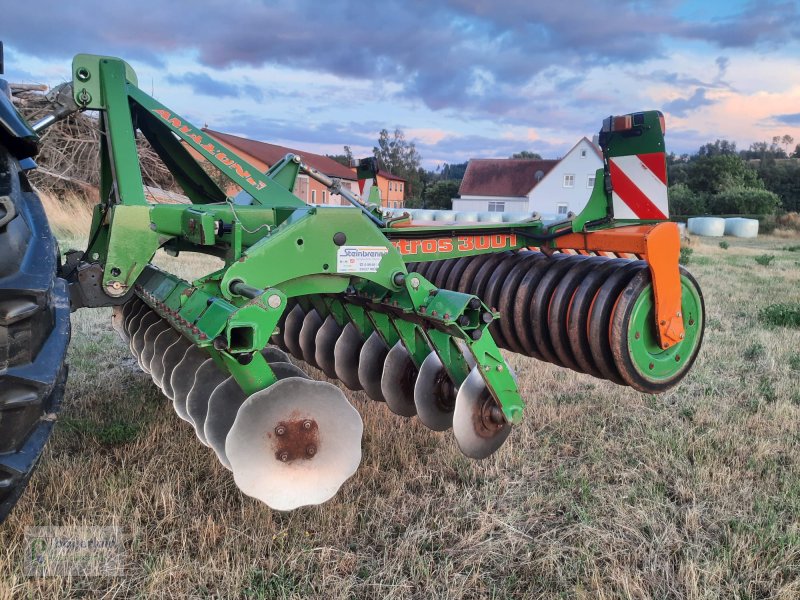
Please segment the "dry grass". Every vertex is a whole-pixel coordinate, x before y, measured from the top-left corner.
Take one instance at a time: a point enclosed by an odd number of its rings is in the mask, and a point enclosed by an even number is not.
[[[65,193],[59,196],[49,193],[40,192],[39,194],[50,225],[58,239],[79,240],[75,243],[81,247],[85,246],[85,241],[88,236],[91,222],[93,205],[85,197],[70,193]]]
[[[783,239],[730,240],[729,250],[718,248],[716,240],[695,242],[691,269],[703,287],[709,315],[705,346],[693,371],[677,389],[655,398],[518,356],[512,356],[528,406],[524,420],[498,454],[480,463],[461,457],[450,434],[431,433],[415,420],[403,420],[359,393],[348,393],[365,420],[362,467],[331,502],[283,515],[239,494],[231,477],[164,401],[148,376],[138,371],[110,327],[108,309],[75,313],[69,387],[60,421],[25,497],[0,532],[0,597],[383,598],[799,598],[800,590],[800,331],[783,328],[767,329],[757,321],[758,310],[769,303],[800,300],[800,263],[795,252],[782,251]],[[23,532],[27,526],[73,524],[126,526],[131,534],[127,575],[116,579],[30,579],[22,576]],[[110,443],[107,430],[120,422],[131,425],[123,442]],[[777,255],[770,267],[758,266],[753,257],[765,253]]]

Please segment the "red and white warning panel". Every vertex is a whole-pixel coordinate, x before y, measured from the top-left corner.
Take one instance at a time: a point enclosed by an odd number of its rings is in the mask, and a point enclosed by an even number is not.
[[[665,153],[655,153],[621,156],[609,158],[609,167],[613,190],[612,195],[614,218],[621,219],[667,220],[669,216]]]

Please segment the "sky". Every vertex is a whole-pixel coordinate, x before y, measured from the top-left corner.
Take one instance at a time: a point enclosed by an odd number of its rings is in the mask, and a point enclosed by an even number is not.
[[[800,1],[554,0],[478,0],[353,2],[344,0],[271,2],[200,0],[143,0],[121,3],[104,0],[68,2],[11,3],[3,8],[0,38],[5,44],[6,80],[54,84],[69,80],[71,57],[80,52],[122,57],[135,68],[141,88],[193,123],[220,131],[313,152],[337,154],[348,144],[357,157],[370,155],[381,129],[400,129],[415,143],[427,169],[480,157],[506,157],[523,149],[551,158],[563,156],[582,136],[592,137],[605,116],[658,108],[666,114],[668,152],[694,153],[702,144],[720,138],[734,140],[739,148],[787,134],[800,144]]]

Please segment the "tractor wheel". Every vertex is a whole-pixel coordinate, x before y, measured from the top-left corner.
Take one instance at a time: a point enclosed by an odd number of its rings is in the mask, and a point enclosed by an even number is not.
[[[65,357],[70,335],[70,301],[66,282],[58,276],[59,258],[57,244],[50,229],[40,200],[28,182],[16,159],[0,143],[0,523],[4,520],[22,493],[50,435],[63,393],[67,372]]]

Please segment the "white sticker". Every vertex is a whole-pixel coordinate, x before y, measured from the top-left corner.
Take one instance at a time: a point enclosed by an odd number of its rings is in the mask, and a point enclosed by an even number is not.
[[[388,248],[381,246],[340,246],[337,251],[337,272],[342,273],[347,273],[364,272],[373,273],[378,271],[382,259],[388,251]]]

